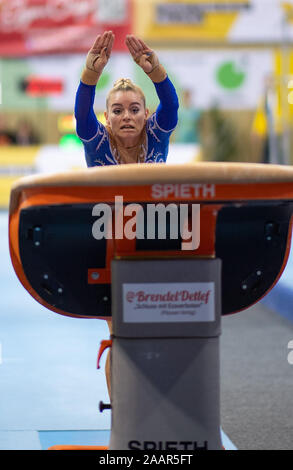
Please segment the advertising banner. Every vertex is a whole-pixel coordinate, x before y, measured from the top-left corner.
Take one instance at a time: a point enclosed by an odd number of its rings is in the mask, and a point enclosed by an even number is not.
[[[144,0],[135,0],[135,25],[136,33],[141,35],[147,40],[164,42],[175,41],[180,44],[191,42],[202,44],[217,43],[235,44],[240,43],[278,43],[293,39],[292,15],[293,4],[292,0],[284,2],[280,0],[149,0],[147,9]]]
[[[186,90],[189,90],[191,103],[194,107],[205,110],[216,105],[224,109],[236,110],[247,109],[255,109],[263,93],[266,78],[275,73],[275,65],[276,59],[273,51],[262,49],[255,50],[247,48],[239,50],[225,48],[213,50],[162,50],[158,52],[162,64],[166,67],[179,96]],[[2,109],[46,109],[72,112],[76,92],[85,58],[84,54],[69,54],[67,55],[44,55],[40,57],[30,57],[23,59],[16,58],[0,62],[1,68],[2,94]],[[158,100],[153,84],[146,74],[138,67],[127,53],[114,52],[102,75],[96,88],[95,105],[96,112],[104,112],[106,96],[116,80],[122,77],[130,78],[142,88],[146,96],[148,106],[152,112],[158,104]],[[34,86],[47,86],[46,94],[33,94]],[[293,73],[293,68],[289,70]]]
[[[124,321],[127,323],[147,323],[206,322],[211,322],[215,320],[215,289],[214,282],[194,283],[163,283],[129,284],[123,284],[123,309]]]
[[[114,50],[125,50],[124,39],[126,34],[131,32],[131,0],[125,0],[28,0],[0,0],[0,56],[4,57],[23,56],[36,54],[73,52],[83,52],[88,51],[97,35],[105,30],[112,30],[116,36],[116,40],[114,44]]]

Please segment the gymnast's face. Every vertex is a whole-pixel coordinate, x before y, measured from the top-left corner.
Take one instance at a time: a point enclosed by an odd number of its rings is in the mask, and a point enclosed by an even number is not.
[[[116,91],[110,95],[107,108],[105,115],[107,124],[111,127],[113,134],[120,139],[123,144],[130,147],[136,145],[147,118],[148,116],[148,111],[145,107],[143,99],[140,94],[135,91]]]

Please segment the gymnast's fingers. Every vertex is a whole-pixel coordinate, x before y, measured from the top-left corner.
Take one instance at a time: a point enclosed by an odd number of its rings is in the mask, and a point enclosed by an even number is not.
[[[140,46],[144,53],[149,52],[153,52],[152,49],[151,50],[144,41],[139,38],[137,38],[138,43],[139,41]]]
[[[142,52],[142,49],[140,44],[138,40],[132,35],[128,35],[127,38],[129,46],[131,46],[131,50],[135,53],[137,54]]]
[[[90,50],[94,50],[99,49],[101,42],[101,36],[100,34],[96,37],[95,41]]]
[[[102,35],[100,33],[97,37],[91,49],[91,51],[96,53],[100,53],[103,48],[108,46],[108,44],[111,40],[111,36],[112,32],[105,31]]]
[[[102,41],[101,48],[104,49],[102,48],[108,47],[109,44],[111,40],[112,34],[113,34],[112,31],[105,31],[102,37]]]
[[[109,42],[107,48],[107,55],[110,56],[112,49],[115,37],[116,36],[112,33],[109,39]]]
[[[134,59],[138,56],[138,53],[130,40],[128,39],[126,39],[125,43],[128,48],[130,53]]]

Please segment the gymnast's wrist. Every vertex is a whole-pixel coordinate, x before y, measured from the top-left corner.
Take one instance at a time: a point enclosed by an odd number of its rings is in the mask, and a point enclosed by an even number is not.
[[[154,83],[159,83],[164,81],[167,76],[167,73],[163,66],[160,63],[156,65],[155,66],[150,72],[146,73]]]
[[[95,71],[87,68],[88,67],[85,67],[82,72],[81,77],[81,82],[87,85],[96,85],[100,77],[101,73]]]
[[[147,73],[147,74],[151,80],[155,83],[157,83],[161,82],[165,80],[167,76],[167,73],[165,69],[161,64],[157,64],[152,70],[151,72]]]

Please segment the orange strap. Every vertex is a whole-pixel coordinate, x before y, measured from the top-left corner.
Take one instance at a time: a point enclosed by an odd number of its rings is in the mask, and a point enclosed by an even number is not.
[[[100,367],[100,360],[103,353],[107,348],[112,347],[112,340],[102,340],[100,344],[100,347],[98,355],[97,364],[97,369],[101,368]]]
[[[49,446],[48,450],[107,450],[108,448],[109,447],[101,446],[91,446],[83,445],[85,446],[79,445],[55,445],[50,447]]]

